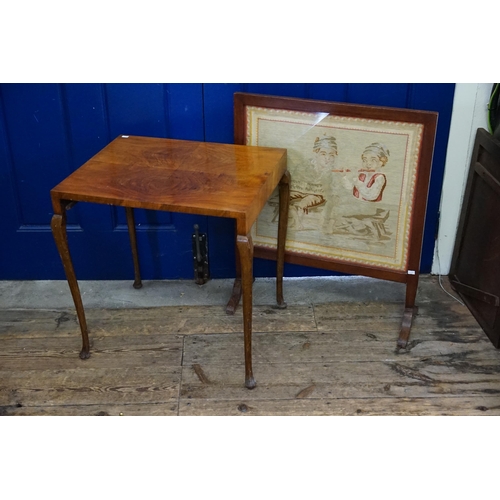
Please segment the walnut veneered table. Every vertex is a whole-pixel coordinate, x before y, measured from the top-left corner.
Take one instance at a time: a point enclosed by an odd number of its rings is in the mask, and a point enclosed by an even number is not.
[[[141,288],[133,209],[139,208],[234,218],[236,222],[236,237],[237,255],[236,278],[232,296],[227,306],[227,312],[231,314],[243,295],[243,316],[245,367],[245,384],[249,389],[256,386],[252,370],[251,341],[252,325],[253,245],[250,231],[261,210],[279,184],[280,204],[278,231],[277,283],[277,302],[279,307],[285,307],[282,290],[285,243],[287,226],[290,182],[285,149],[187,141],[133,136],[120,136],[113,141],[53,189],[51,195],[54,211],[51,226],[73,298],[81,330],[83,343],[80,358],[85,359],[90,356],[88,333],[83,305],[69,250],[66,231],[66,211],[76,202],[91,202],[125,207],[132,249],[135,277],[134,288]]]

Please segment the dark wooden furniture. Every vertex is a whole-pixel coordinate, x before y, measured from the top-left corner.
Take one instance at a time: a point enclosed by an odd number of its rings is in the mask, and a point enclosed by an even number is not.
[[[476,137],[455,245],[449,277],[452,287],[462,298],[495,347],[500,348],[500,187],[500,142],[494,139],[490,133],[483,129],[478,129]]]
[[[83,342],[80,358],[85,359],[91,355],[84,309],[69,250],[66,231],[66,211],[76,202],[89,202],[123,206],[126,210],[134,263],[135,276],[134,287],[141,288],[141,281],[136,241],[133,208],[140,208],[233,218],[236,222],[236,244],[238,251],[238,274],[228,312],[233,311],[242,293],[243,305],[245,367],[245,384],[247,388],[255,387],[251,354],[253,262],[253,246],[250,230],[262,208],[277,186],[280,185],[280,214],[278,235],[277,302],[280,307],[286,307],[282,291],[284,253],[287,225],[290,176],[287,171],[286,149],[256,147],[131,136],[120,136],[50,191],[53,207],[52,229],[77,311]]]

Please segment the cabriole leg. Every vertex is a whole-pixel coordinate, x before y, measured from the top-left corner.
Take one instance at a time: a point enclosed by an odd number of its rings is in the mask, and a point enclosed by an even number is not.
[[[252,369],[252,308],[253,300],[252,296],[253,280],[253,243],[250,235],[245,236],[237,235],[237,245],[241,266],[241,275],[243,306],[244,340],[245,368],[245,386],[249,389],[253,389],[256,385]]]
[[[66,276],[74,302],[82,336],[82,349],[80,353],[81,360],[90,358],[90,348],[87,325],[81,296],[77,280],[75,275],[67,239],[66,224],[66,211],[63,207],[63,215],[57,214],[53,215],[51,223],[51,227],[57,248],[60,255]]]
[[[142,288],[142,284],[140,272],[139,260],[138,255],[136,234],[135,221],[134,215],[133,208],[127,207],[125,208],[126,212],[127,222],[130,240],[133,259],[134,271],[134,275],[135,279],[133,285],[134,289],[138,289]]]

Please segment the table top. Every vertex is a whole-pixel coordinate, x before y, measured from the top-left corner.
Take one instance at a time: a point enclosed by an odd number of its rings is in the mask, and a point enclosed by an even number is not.
[[[61,201],[83,201],[131,207],[228,217],[237,219],[238,234],[248,233],[264,205],[278,184],[286,169],[286,149],[201,142],[136,136],[119,136],[54,188],[51,192],[55,213],[59,213]]]

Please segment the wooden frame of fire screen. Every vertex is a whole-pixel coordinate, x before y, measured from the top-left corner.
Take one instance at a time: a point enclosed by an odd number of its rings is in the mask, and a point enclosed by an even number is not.
[[[406,284],[406,299],[398,346],[405,347],[409,338],[412,320],[417,311],[415,304],[418,282],[424,224],[438,113],[434,112],[360,105],[242,93],[235,93],[234,98],[235,144],[286,148],[291,179],[290,210],[285,257],[286,262],[350,274],[367,276]],[[270,198],[253,228],[252,235],[256,257],[276,260],[276,248],[278,192]]]

